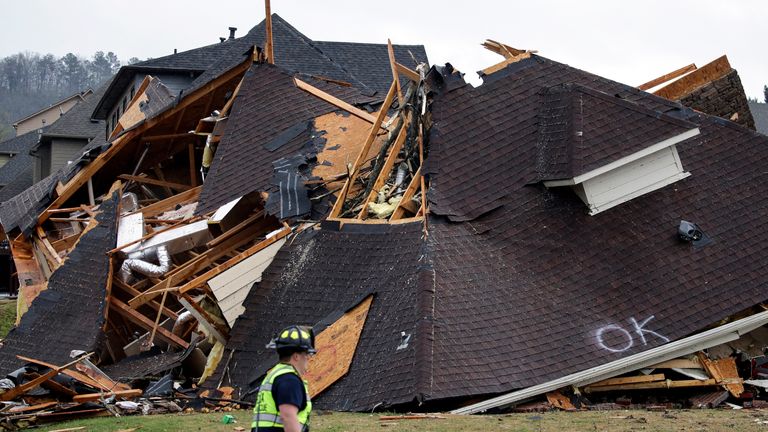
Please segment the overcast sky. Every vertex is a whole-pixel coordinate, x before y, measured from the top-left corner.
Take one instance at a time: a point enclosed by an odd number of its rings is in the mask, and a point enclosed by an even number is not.
[[[479,44],[489,37],[517,48],[538,50],[540,55],[628,84],[637,85],[691,63],[700,67],[726,53],[732,66],[738,70],[748,96],[763,100],[763,85],[768,84],[768,2],[759,0],[571,1],[528,0],[523,2],[486,0],[480,2],[391,0],[387,1],[317,0],[272,0],[272,9],[311,39],[320,40],[386,43],[388,37],[395,43],[425,45],[431,64],[450,62],[465,74],[470,82],[478,83],[475,72],[500,61],[501,57],[482,48]],[[50,53],[59,56],[71,52],[88,57],[98,50],[115,52],[120,59],[156,57],[217,42],[219,36],[228,36],[228,26],[237,27],[240,36],[264,18],[264,0],[153,0],[131,0],[120,2],[112,0],[15,0],[3,2],[3,16],[0,20],[0,57],[23,51]]]

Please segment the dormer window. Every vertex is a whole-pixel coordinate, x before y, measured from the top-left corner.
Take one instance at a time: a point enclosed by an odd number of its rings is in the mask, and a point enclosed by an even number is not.
[[[587,206],[591,216],[625,202],[683,179],[691,174],[685,171],[675,145],[701,133],[694,124],[582,86],[567,84],[548,88],[544,93],[543,109],[540,114],[539,145],[539,178],[546,187],[571,187]]]

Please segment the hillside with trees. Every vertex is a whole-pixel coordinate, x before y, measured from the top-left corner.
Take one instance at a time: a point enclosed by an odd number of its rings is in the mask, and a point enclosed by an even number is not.
[[[43,54],[27,52],[19,53],[0,59],[0,141],[12,137],[14,133],[12,123],[49,105],[63,98],[90,88],[95,88],[116,72],[122,64],[114,52],[97,51],[91,58],[84,58],[71,53],[58,57],[51,54]],[[140,60],[134,57],[129,60],[128,64],[136,63]]]

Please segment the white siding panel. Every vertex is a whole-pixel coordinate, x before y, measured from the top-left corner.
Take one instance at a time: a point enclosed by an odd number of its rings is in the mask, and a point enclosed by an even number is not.
[[[254,283],[261,281],[262,274],[287,239],[283,238],[259,252],[246,259],[207,282],[217,300],[224,316],[230,326],[234,325],[235,320],[245,310],[242,304]]]

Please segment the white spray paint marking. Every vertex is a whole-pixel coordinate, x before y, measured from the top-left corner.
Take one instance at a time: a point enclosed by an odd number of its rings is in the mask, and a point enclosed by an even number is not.
[[[632,329],[638,336],[633,336],[632,332],[617,324],[609,324],[598,329],[595,334],[598,345],[602,348],[611,352],[624,352],[632,348],[635,342],[635,337],[638,337],[643,346],[649,345],[645,335],[652,335],[666,342],[670,341],[668,338],[654,331],[644,328],[655,316],[651,315],[641,322],[638,322],[634,317],[630,317],[628,321],[632,324]],[[626,342],[613,346],[607,344],[603,336],[609,333],[617,333],[621,333]]]

